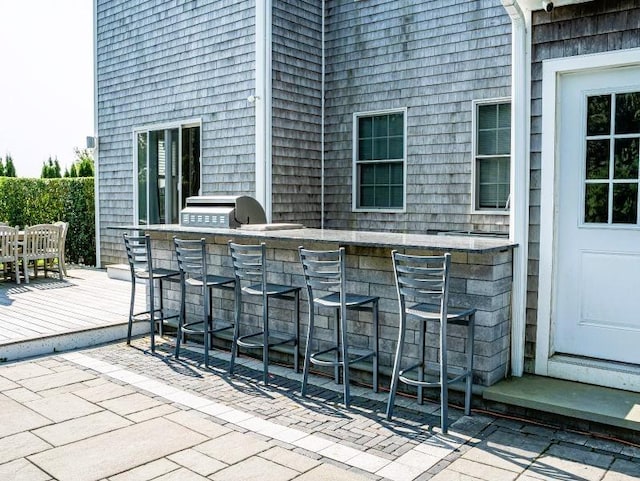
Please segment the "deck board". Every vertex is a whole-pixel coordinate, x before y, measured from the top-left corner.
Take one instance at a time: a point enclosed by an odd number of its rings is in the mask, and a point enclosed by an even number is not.
[[[38,278],[32,279],[29,284],[22,283],[18,285],[11,281],[0,282],[0,352],[3,345],[50,336],[72,333],[89,329],[119,325],[127,322],[130,296],[130,282],[109,278],[104,270],[84,268],[69,269],[69,276],[61,280],[51,271],[45,279],[41,272]],[[145,309],[145,284],[137,284],[136,313]]]

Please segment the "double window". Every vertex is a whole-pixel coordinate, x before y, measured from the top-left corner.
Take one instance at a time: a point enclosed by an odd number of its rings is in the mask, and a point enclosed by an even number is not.
[[[353,145],[354,163],[354,179],[353,206],[354,210],[375,210],[400,211],[404,209],[405,201],[406,124],[406,109],[386,112],[360,113],[354,115],[354,141]]]
[[[481,211],[508,212],[510,188],[510,172],[511,154],[510,150],[511,138],[511,105],[509,99],[504,100],[482,101],[474,102],[473,116],[474,136],[474,210]]]
[[[142,225],[153,224],[178,223],[180,210],[185,204],[185,199],[190,196],[198,195],[200,190],[200,124],[175,124],[164,128],[142,129],[135,130],[135,185],[138,223]]]

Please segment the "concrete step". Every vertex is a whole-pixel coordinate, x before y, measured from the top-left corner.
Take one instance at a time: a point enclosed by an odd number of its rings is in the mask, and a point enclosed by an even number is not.
[[[498,383],[484,390],[483,396],[485,400],[556,415],[620,428],[640,433],[640,394],[627,391],[534,375],[526,375],[519,378],[512,378]]]
[[[108,278],[114,279],[130,281],[131,277],[129,264],[112,264],[106,266],[107,274]]]

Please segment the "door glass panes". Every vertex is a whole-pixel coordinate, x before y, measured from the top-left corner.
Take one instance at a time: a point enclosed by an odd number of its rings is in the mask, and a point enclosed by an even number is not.
[[[405,145],[404,112],[392,113],[357,117],[356,132],[358,136],[356,140],[357,150],[356,155],[357,177],[357,199],[356,206],[360,208],[383,209],[395,209],[402,208],[404,204],[404,165]]]
[[[608,179],[609,175],[609,171],[610,143],[609,139],[603,139],[599,140],[587,140],[586,165],[586,179]]]
[[[640,91],[587,97],[586,141],[585,156],[584,223],[617,224],[638,225],[638,200],[640,176]]]
[[[601,95],[588,97],[587,104],[587,136],[601,135],[605,135],[609,134],[610,130],[611,95]]]
[[[179,222],[179,213],[185,203],[186,196],[198,195],[200,188],[200,126],[189,126],[145,131],[136,134],[137,148],[136,165],[137,169],[138,217],[140,224],[154,224],[175,223]]]
[[[640,92],[635,92],[616,95],[616,104],[615,121],[616,125],[615,132],[617,134],[632,134],[640,132]]]

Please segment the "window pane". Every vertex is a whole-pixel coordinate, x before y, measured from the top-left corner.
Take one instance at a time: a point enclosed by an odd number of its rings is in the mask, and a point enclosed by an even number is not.
[[[510,129],[501,128],[497,132],[497,137],[496,154],[507,155],[510,153]]]
[[[373,207],[375,206],[374,202],[374,198],[375,188],[371,186],[369,187],[361,187],[361,198],[360,207]]]
[[[498,104],[498,122],[497,126],[500,128],[510,128],[511,122],[510,124],[511,116],[511,104],[509,103]]]
[[[403,137],[393,137],[389,138],[388,147],[389,148],[388,155],[388,159],[403,159],[404,155]]]
[[[609,194],[608,183],[602,184],[586,184],[585,207],[585,223],[608,223],[608,196]]]
[[[403,186],[393,186],[390,188],[391,192],[391,202],[390,207],[401,208],[403,207]]]
[[[610,144],[610,140],[587,140],[586,165],[586,179],[609,179],[609,163],[610,151],[609,153]]]
[[[200,127],[182,128],[182,201],[180,208],[184,207],[186,202],[186,198],[192,196],[198,196],[200,188]]]
[[[375,181],[375,164],[364,164],[360,166],[360,185],[373,185]]]
[[[404,114],[400,113],[396,113],[398,114],[393,114],[389,115],[389,130],[388,134],[391,136],[404,136],[404,127],[403,122]]]
[[[640,92],[633,93],[621,94],[616,95],[616,101],[615,128],[616,134],[640,133]]]
[[[389,207],[390,205],[389,199],[390,197],[390,190],[389,186],[383,186],[377,185],[375,189],[375,206],[380,208]]]
[[[385,136],[385,138],[374,138],[373,143],[373,160],[385,160],[389,158],[388,151],[388,140]]]
[[[497,184],[484,184],[480,186],[479,195],[479,206],[482,208],[488,208],[495,209],[498,205],[498,188]]]
[[[401,186],[404,184],[403,165],[402,163],[397,162],[390,164],[391,174],[391,180],[390,180],[392,184],[397,184]]]
[[[598,135],[605,135],[610,133],[611,111],[611,95],[602,95],[600,96],[592,96],[587,98],[587,136]]]
[[[638,165],[639,157],[638,138],[633,139],[615,139],[614,166],[614,179],[638,179]]]
[[[372,137],[373,133],[373,126],[372,128],[373,119],[370,117],[360,117],[358,120],[358,138],[368,138]]]
[[[381,116],[377,116],[373,117],[373,137],[385,137],[389,135],[388,126],[388,115],[383,115]]]
[[[371,139],[359,140],[359,149],[358,156],[359,160],[373,160],[373,143]]]
[[[637,222],[638,194],[638,183],[628,184],[613,184],[613,206],[612,219],[613,223],[636,224]]]
[[[489,129],[494,129],[498,126],[497,116],[498,112],[496,104],[489,104],[485,105],[478,105],[478,128],[482,130]]]
[[[138,212],[139,224],[143,225],[147,225],[147,179],[148,175],[147,166],[147,132],[138,134],[137,139],[137,168],[138,176],[137,180],[138,200]]]
[[[382,185],[388,185],[390,182],[390,168],[389,164],[376,164],[375,169],[375,183],[377,186]]]
[[[478,147],[477,147],[479,155],[495,155],[497,150],[496,145],[496,130],[482,130],[478,132]]]

